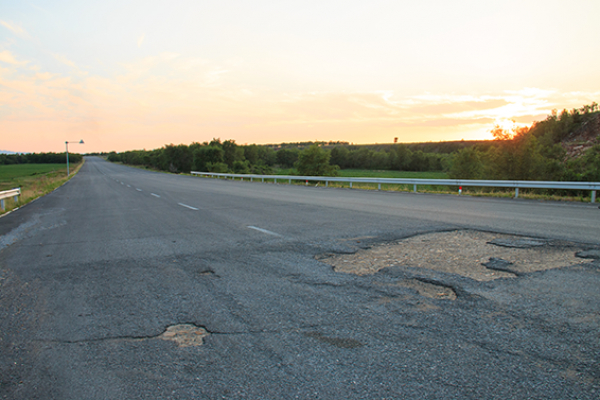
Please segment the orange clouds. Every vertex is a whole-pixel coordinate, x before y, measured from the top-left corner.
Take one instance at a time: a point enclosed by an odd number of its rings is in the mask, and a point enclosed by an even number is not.
[[[119,151],[136,148],[155,148],[167,143],[186,143],[208,141],[215,137],[230,138],[242,143],[265,143],[312,140],[342,140],[357,143],[390,142],[397,136],[403,142],[490,138],[489,131],[498,118],[517,118],[521,122],[531,123],[533,116],[545,115],[557,104],[568,102],[570,95],[553,91],[527,88],[517,91],[480,95],[428,94],[404,97],[391,90],[366,92],[347,91],[280,92],[264,87],[241,83],[244,71],[232,66],[222,66],[203,59],[184,57],[175,53],[163,53],[123,65],[114,76],[105,76],[90,73],[65,57],[54,55],[55,59],[68,66],[73,73],[49,73],[39,66],[21,61],[7,50],[0,52],[0,103],[2,107],[0,130],[10,133],[3,136],[3,148],[16,151],[61,151],[64,141],[84,139],[87,145],[78,151]],[[577,99],[592,98],[596,93],[576,93]]]

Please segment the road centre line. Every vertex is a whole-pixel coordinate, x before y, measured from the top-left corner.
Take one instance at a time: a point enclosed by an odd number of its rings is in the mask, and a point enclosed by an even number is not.
[[[127,187],[131,188],[130,187],[132,186],[128,184]]]
[[[179,206],[180,204],[180,206],[188,208],[192,210],[198,210],[200,209],[187,205],[182,203],[178,203]]]
[[[150,194],[155,197],[159,198],[162,196],[152,193]]]
[[[282,237],[282,235],[276,233],[268,230],[253,226],[247,226],[247,228],[248,228],[259,231],[263,233],[279,237]]]

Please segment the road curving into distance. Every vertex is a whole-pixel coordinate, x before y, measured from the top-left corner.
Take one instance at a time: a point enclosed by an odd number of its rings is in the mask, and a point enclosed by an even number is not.
[[[600,239],[600,211],[596,205],[306,187],[195,178],[144,171],[89,157],[78,175],[60,189],[0,219],[0,399],[380,399],[515,398],[596,399],[600,396],[599,331],[600,325],[600,272],[597,258]],[[338,272],[322,259],[338,254],[364,252],[417,235],[455,230],[481,231],[514,235],[517,244],[523,235],[545,245],[541,251],[570,251],[581,256],[571,264],[487,281],[408,265],[393,265],[373,274],[361,275]],[[444,242],[433,242],[425,251],[444,251]],[[519,268],[494,259],[489,268]]]

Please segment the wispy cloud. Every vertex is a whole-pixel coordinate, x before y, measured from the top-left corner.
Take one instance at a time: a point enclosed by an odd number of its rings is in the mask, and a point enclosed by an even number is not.
[[[145,34],[144,33],[138,38],[137,43],[137,47],[140,48],[141,48],[141,46],[145,38]]]
[[[61,74],[19,59],[18,55],[5,50],[0,52],[0,102],[3,106],[3,117],[0,121],[0,131],[16,132],[14,142],[29,142],[41,147],[22,149],[29,151],[49,151],[66,132],[86,132],[90,137],[89,151],[160,147],[169,141],[180,143],[209,140],[213,137],[230,138],[242,143],[266,143],[309,140],[343,140],[356,143],[391,142],[395,136],[404,142],[487,138],[496,121],[503,118],[514,119],[524,125],[543,118],[554,108],[573,108],[597,100],[600,93],[575,92],[567,93],[552,89],[530,88],[491,93],[425,93],[411,96],[389,89],[369,91],[277,91],[270,87],[249,84],[243,78],[245,72],[239,67],[173,53],[163,53],[121,65],[120,73],[109,76],[93,74],[74,76],[80,72],[76,63],[60,54],[53,54],[54,58],[70,68]],[[91,142],[105,143],[92,150]]]
[[[0,25],[4,26],[4,27],[20,37],[24,37],[28,36],[27,32],[22,28],[16,24],[12,22],[8,22],[3,20],[0,20]]]
[[[73,68],[77,68],[77,65],[72,61],[68,59],[64,56],[60,54],[53,54],[53,57],[58,61],[68,66]]]
[[[26,61],[18,61],[13,55],[10,51],[6,50],[0,52],[0,61],[4,62],[5,63],[16,65],[23,65],[29,63]]]

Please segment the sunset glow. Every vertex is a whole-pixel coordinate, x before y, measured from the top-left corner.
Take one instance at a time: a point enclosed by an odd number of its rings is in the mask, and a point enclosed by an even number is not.
[[[325,140],[371,143],[411,142],[491,138],[490,130],[497,124],[523,126],[545,118],[553,109],[576,108],[600,100],[600,52],[596,51],[600,28],[595,19],[600,13],[599,1],[575,0],[565,7],[563,2],[530,1],[477,2],[472,0],[408,2],[389,1],[357,2],[312,1],[298,2],[259,0],[249,2],[121,1],[85,2],[57,1],[3,2],[0,6],[0,149],[21,152],[62,151],[65,140],[85,140],[85,152],[154,148],[170,143],[208,142],[214,137],[233,139],[240,144]]]

